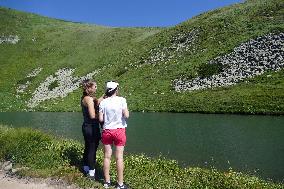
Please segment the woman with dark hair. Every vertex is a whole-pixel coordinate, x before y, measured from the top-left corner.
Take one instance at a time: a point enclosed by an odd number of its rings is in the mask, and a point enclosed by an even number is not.
[[[89,177],[94,179],[95,177],[96,152],[101,138],[99,123],[98,116],[98,108],[100,103],[103,99],[103,97],[97,99],[93,96],[96,92],[97,86],[96,82],[90,79],[82,81],[83,94],[81,98],[81,104],[84,121],[82,125],[82,130],[84,138],[85,143],[85,147],[83,157],[84,166],[84,170]]]
[[[116,161],[117,177],[117,189],[126,189],[127,187],[123,181],[123,176],[124,166],[123,159],[124,147],[126,143],[126,135],[125,128],[127,127],[126,120],[129,116],[129,112],[127,107],[127,103],[125,98],[118,96],[118,82],[111,81],[106,83],[106,94],[107,98],[103,100],[100,104],[99,109],[99,121],[104,122],[103,126],[102,137],[102,142],[104,146],[104,156],[103,167],[105,179],[104,187],[108,189],[111,185],[110,178],[110,164],[112,153],[112,145],[115,145],[116,149],[115,150]]]

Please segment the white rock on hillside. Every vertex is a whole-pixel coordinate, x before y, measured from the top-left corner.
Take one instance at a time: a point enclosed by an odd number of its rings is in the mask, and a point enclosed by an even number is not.
[[[31,83],[31,81],[25,81],[27,82],[23,84],[19,84],[16,89],[16,92],[19,93],[23,93],[28,87]],[[38,67],[31,71],[31,73],[29,73],[26,77],[26,78],[30,78],[35,77],[42,71],[42,68]]]
[[[220,64],[224,66],[224,70],[220,73],[206,78],[199,77],[189,80],[181,76],[179,79],[175,79],[173,83],[175,91],[179,92],[182,91],[191,91],[195,90],[234,85],[239,82],[245,79],[260,75],[267,71],[278,71],[284,67],[284,32],[279,34],[268,34],[264,36],[253,39],[247,42],[242,44],[234,49],[232,53],[219,57],[217,57],[207,63],[210,64]]]
[[[95,75],[100,72],[100,69],[81,77],[75,77],[71,75],[74,73],[75,69],[65,68],[63,68],[58,70],[55,74],[55,76],[53,75],[48,76],[43,83],[41,83],[39,87],[35,90],[31,99],[27,102],[27,106],[30,108],[34,108],[35,107],[41,102],[50,99],[61,97],[61,98],[65,97],[70,93],[79,88],[81,82],[86,79],[90,79]],[[49,88],[52,83],[53,83],[56,82],[57,86],[50,90]]]
[[[17,44],[19,42],[20,38],[16,35],[11,35],[7,36],[1,36],[0,39],[0,44],[4,43],[13,44]]]
[[[150,55],[142,59],[142,63],[147,64],[154,64],[162,62],[167,62],[173,59],[181,56],[183,52],[194,52],[195,50],[193,47],[195,43],[198,36],[198,29],[193,29],[193,30],[187,33],[179,33],[171,38],[170,40],[170,44],[166,46],[161,45],[160,43],[156,48],[150,50],[148,54]]]

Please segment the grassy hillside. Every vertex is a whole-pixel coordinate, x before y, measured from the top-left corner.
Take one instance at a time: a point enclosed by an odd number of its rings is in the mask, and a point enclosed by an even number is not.
[[[0,44],[0,62],[1,66],[0,75],[0,111],[20,111],[24,110],[47,111],[80,111],[79,100],[81,93],[81,89],[69,87],[73,82],[76,87],[83,75],[96,71],[92,76],[99,83],[98,94],[103,94],[104,82],[108,80],[117,80],[120,84],[120,94],[127,98],[129,106],[132,111],[161,111],[184,112],[231,113],[276,114],[284,114],[284,70],[267,70],[261,75],[239,81],[234,85],[188,91],[175,91],[174,81],[179,78],[190,80],[199,77],[209,77],[220,72],[224,68],[212,67],[207,63],[218,57],[227,55],[234,51],[234,48],[253,39],[271,33],[277,35],[284,32],[284,3],[280,0],[249,0],[244,3],[238,4],[208,12],[195,17],[174,27],[166,28],[115,28],[67,22],[16,11],[0,8],[0,36],[7,41]],[[61,83],[54,78],[57,71],[62,68],[75,69],[73,74],[65,76],[65,80]],[[27,103],[43,95],[50,96],[33,107],[28,107]],[[27,77],[36,67],[42,70],[35,76]],[[73,88],[60,97],[56,96],[60,90],[69,88]],[[34,93],[39,86],[46,81],[46,91],[39,89]],[[20,85],[27,85],[22,92],[16,92]],[[17,41],[14,45],[6,39],[10,37]],[[283,47],[277,52],[284,56]],[[49,81],[45,80],[50,75],[54,77]],[[60,74],[57,78],[62,78]]]

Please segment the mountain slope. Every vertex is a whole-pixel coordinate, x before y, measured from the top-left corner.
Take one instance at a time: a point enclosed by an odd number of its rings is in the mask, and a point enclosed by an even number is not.
[[[0,46],[1,55],[0,60],[1,67],[0,74],[0,94],[1,102],[0,107],[2,111],[25,110],[52,111],[80,111],[78,100],[81,94],[79,87],[80,81],[88,77],[94,77],[99,83],[99,95],[103,93],[103,86],[105,81],[112,79],[118,80],[120,84],[120,93],[127,98],[130,109],[134,111],[162,111],[187,112],[275,114],[284,114],[284,80],[283,61],[284,3],[279,0],[250,0],[243,3],[229,6],[202,14],[171,28],[114,28],[61,21],[2,8],[0,10],[0,30],[2,42]],[[34,69],[34,75],[27,77]],[[221,80],[223,74],[227,80]]]

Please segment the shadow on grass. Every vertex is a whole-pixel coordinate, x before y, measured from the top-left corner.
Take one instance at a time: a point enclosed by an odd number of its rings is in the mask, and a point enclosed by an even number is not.
[[[84,164],[82,155],[84,154],[79,153],[77,148],[75,147],[69,147],[65,149],[64,148],[63,153],[64,159],[68,160],[69,164],[72,166],[76,167],[81,173],[87,177],[88,176],[86,172],[85,172],[83,168]],[[96,172],[95,175],[95,180],[102,184],[104,183],[104,177],[102,165],[96,162],[95,167]]]

